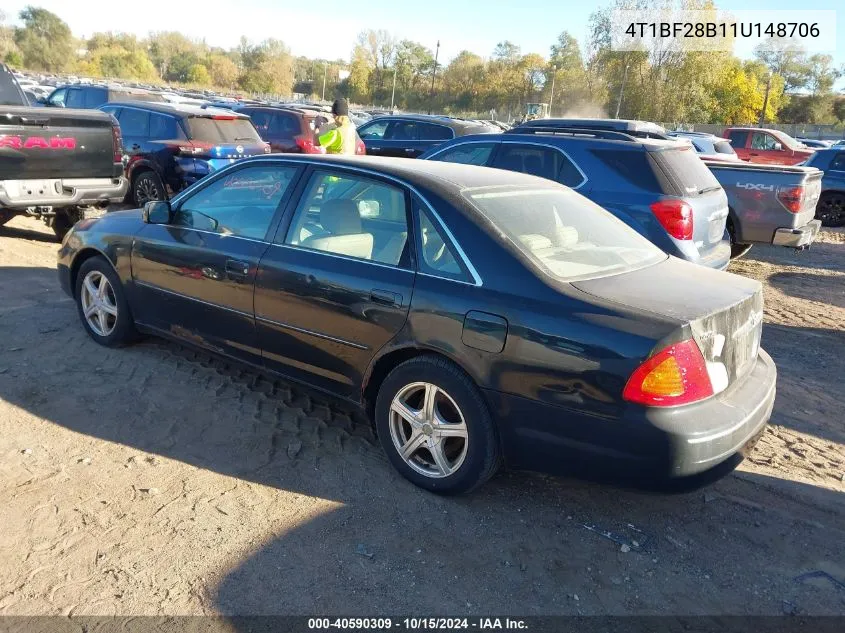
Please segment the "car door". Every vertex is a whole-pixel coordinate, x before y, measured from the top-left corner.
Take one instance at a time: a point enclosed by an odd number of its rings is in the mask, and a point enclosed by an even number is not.
[[[260,258],[268,248],[270,235],[274,234],[279,209],[283,208],[301,168],[294,165],[262,161],[222,172],[207,183],[174,202],[169,224],[146,224],[134,240],[132,248],[133,309],[139,322],[188,342],[256,364],[261,363],[254,323],[253,301],[254,281]]]
[[[127,170],[131,172],[134,168],[134,163],[144,158],[149,151],[149,135],[150,113],[140,108],[123,106],[119,111],[118,118],[122,134],[124,151],[128,156]]]
[[[298,202],[292,204],[271,248],[261,260],[256,281],[255,304],[256,321],[265,367],[349,398],[355,398],[363,375],[376,352],[398,333],[406,321],[415,278],[411,265],[409,230],[409,196],[404,187],[373,175],[353,170],[327,166],[312,169],[303,180]]]
[[[376,156],[385,155],[385,148],[388,144],[385,138],[390,119],[376,119],[364,125],[358,129],[358,134],[364,143],[366,148],[367,155],[372,155]]]
[[[751,136],[751,145],[749,153],[751,162],[766,164],[783,164],[787,159],[786,150],[774,136],[765,132],[754,131]]]

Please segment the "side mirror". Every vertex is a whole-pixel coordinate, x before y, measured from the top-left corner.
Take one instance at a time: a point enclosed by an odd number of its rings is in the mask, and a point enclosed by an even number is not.
[[[777,142],[774,145],[774,151],[781,151],[783,150],[783,146],[781,143]]]
[[[142,211],[142,218],[145,224],[167,224],[170,222],[172,209],[169,201],[151,201],[146,203]]]

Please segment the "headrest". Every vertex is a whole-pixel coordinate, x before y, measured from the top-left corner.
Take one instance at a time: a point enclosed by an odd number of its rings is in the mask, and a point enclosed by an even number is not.
[[[346,199],[335,199],[326,201],[321,205],[320,212],[320,222],[324,229],[333,235],[342,235],[357,234],[362,232],[362,225],[359,211],[357,205],[354,201]]]

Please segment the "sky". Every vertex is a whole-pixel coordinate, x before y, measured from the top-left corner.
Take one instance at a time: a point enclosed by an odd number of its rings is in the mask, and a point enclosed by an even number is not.
[[[561,31],[567,30],[583,44],[586,38],[590,13],[609,4],[611,0],[515,0],[505,1],[483,0],[365,0],[359,1],[319,0],[315,2],[282,0],[144,0],[144,10],[126,10],[126,6],[111,0],[2,0],[8,21],[16,22],[18,12],[27,4],[43,7],[57,14],[68,23],[75,35],[87,37],[97,31],[119,31],[144,36],[153,31],[177,30],[193,38],[204,38],[209,45],[232,48],[244,34],[254,43],[270,37],[284,41],[294,54],[315,58],[348,59],[358,32],[367,29],[385,29],[401,39],[413,39],[434,50],[440,39],[440,62],[447,62],[464,48],[487,58],[497,43],[507,39],[521,47],[523,53],[535,52],[545,56]],[[837,51],[830,51],[837,65],[845,64],[845,5],[839,0],[716,0],[720,9],[736,10],[743,9],[837,9]],[[741,57],[750,57],[751,49],[734,51]]]

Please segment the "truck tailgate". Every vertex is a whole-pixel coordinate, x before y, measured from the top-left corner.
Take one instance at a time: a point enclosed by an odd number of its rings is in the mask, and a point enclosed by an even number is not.
[[[114,178],[114,153],[111,115],[95,110],[77,110],[7,106],[0,109],[0,180],[23,180],[87,178]]]

